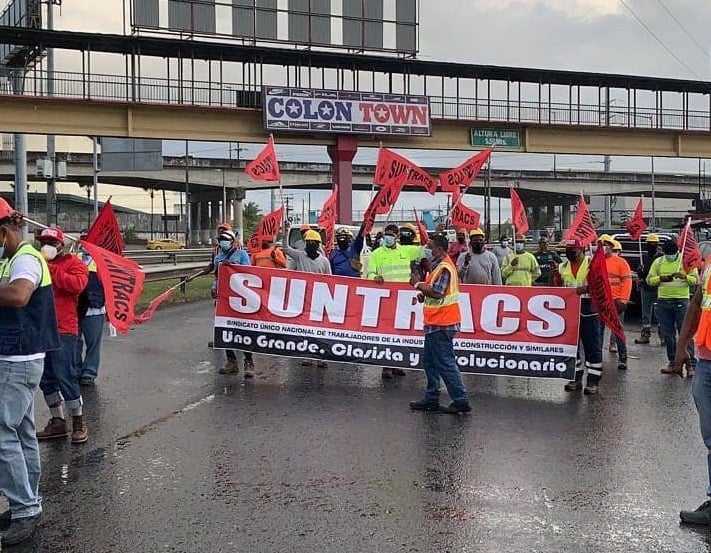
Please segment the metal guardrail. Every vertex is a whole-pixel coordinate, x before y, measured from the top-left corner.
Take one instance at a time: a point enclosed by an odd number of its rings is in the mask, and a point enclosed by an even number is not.
[[[711,110],[693,110],[686,105],[682,108],[642,107],[635,104],[626,105],[618,104],[609,107],[599,104],[588,104],[573,100],[572,95],[568,102],[554,102],[550,100],[526,101],[519,98],[496,99],[477,97],[436,95],[429,93],[431,116],[435,119],[537,124],[707,131],[711,130]],[[207,107],[262,109],[261,87],[245,84],[137,76],[130,78],[124,75],[90,74],[57,71],[53,74],[54,97],[130,103],[206,106]],[[49,96],[46,89],[47,71],[34,69],[28,73],[23,95],[42,97]],[[0,84],[0,94],[12,95],[9,84]]]
[[[196,262],[207,263],[211,257],[211,249],[207,248],[197,248],[195,249],[167,250],[130,250],[124,251],[124,256],[142,265],[156,265],[163,264],[176,266],[181,263]]]

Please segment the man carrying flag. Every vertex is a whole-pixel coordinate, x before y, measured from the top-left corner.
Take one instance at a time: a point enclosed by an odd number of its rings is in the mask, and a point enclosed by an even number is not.
[[[611,352],[618,352],[618,370],[627,370],[627,357],[626,338],[624,339],[624,329],[621,325],[624,321],[624,316],[632,291],[632,276],[630,266],[624,258],[614,253],[613,249],[617,241],[607,234],[603,234],[599,239],[598,247],[603,247],[613,302],[620,321],[623,337],[615,336],[616,346]]]
[[[9,509],[0,515],[3,532],[1,541],[3,546],[18,544],[33,535],[42,511],[39,485],[41,469],[34,414],[34,399],[42,374],[46,352],[60,348],[50,272],[44,259],[36,249],[22,239],[23,216],[17,212],[4,200],[0,198],[0,371],[3,376],[0,380],[0,394],[2,401],[0,408],[0,490],[9,503]]]
[[[339,228],[336,232],[336,247],[330,252],[329,259],[331,266],[332,274],[341,276],[360,277],[362,266],[359,258],[364,245],[363,227],[362,225],[355,240],[351,231],[345,227]]]
[[[591,300],[588,285],[588,276],[591,258],[583,254],[585,245],[578,239],[564,240],[566,260],[553,270],[553,285],[575,288],[577,294],[581,296],[581,309],[579,333],[583,348],[585,359],[585,366],[588,372],[587,382],[584,390],[584,394],[597,394],[603,368],[602,350],[603,346],[603,328],[594,305]],[[568,382],[563,388],[567,391],[578,391],[583,389],[583,383],[584,369],[581,363],[576,364],[575,380]]]

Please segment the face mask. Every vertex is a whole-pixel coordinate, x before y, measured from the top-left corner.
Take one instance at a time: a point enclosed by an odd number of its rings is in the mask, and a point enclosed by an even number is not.
[[[224,241],[219,241],[219,247],[224,251],[228,251],[232,246],[232,242],[223,240]]]
[[[676,261],[677,259],[677,254],[672,254],[674,255],[665,255],[665,257],[666,261],[671,262]]]
[[[461,244],[464,244],[465,242],[465,237],[463,236],[459,236],[461,237],[457,237],[457,241]]]
[[[573,261],[577,260],[577,250],[567,249],[566,248],[565,254],[568,260]]]
[[[383,244],[387,247],[391,247],[395,245],[396,239],[394,236],[390,235],[384,235],[383,238]]]
[[[48,261],[54,260],[58,254],[58,250],[55,246],[49,245],[44,245],[40,247],[40,251],[44,258]]]
[[[425,247],[424,249],[423,247],[423,254],[425,259],[430,260],[434,258],[433,251],[429,248]]]
[[[508,247],[509,242],[507,241],[509,240],[503,240],[500,242],[502,247]]]
[[[658,250],[658,246],[656,244],[654,245],[648,245],[647,248],[647,253],[652,256],[656,254]]]
[[[347,249],[349,244],[347,239],[343,238],[344,239],[338,239],[337,243],[338,243],[339,248],[343,250]]]
[[[414,242],[414,238],[412,234],[406,233],[404,233],[400,235],[400,243],[403,245],[412,245]]]
[[[484,248],[484,244],[474,242],[476,243],[472,243],[472,251],[475,253],[480,253],[482,252]]]
[[[0,246],[0,259],[2,259],[4,257],[5,253],[5,249],[6,237],[4,237],[2,242],[2,246]]]
[[[310,256],[308,257],[316,257],[318,253],[318,245],[316,244],[307,243],[305,247],[306,254]]]
[[[524,244],[522,243],[516,243],[515,248],[516,252],[520,253],[521,252],[524,250]]]

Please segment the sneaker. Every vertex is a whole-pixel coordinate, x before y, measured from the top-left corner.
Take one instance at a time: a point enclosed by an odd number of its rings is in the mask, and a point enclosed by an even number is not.
[[[673,375],[671,374],[681,375],[681,371],[676,368],[673,363],[669,362],[667,366],[664,367],[659,371],[664,374],[668,374]]]
[[[624,360],[620,360],[618,363],[618,367],[617,365],[618,370],[627,370],[627,360],[626,359]]]
[[[0,514],[0,531],[4,531],[8,529],[10,525],[11,521],[11,512],[9,509]]]
[[[635,344],[639,344],[648,345],[650,342],[650,337],[646,335],[643,335],[639,338],[635,338],[634,342]]]
[[[72,430],[71,444],[82,444],[88,442],[88,429],[83,415],[77,416],[72,416]]]
[[[393,378],[393,372],[392,368],[387,367],[383,367],[381,374],[381,378],[384,379],[388,379],[388,380]]]
[[[694,511],[686,511],[684,510],[680,511],[680,518],[682,523],[690,524],[709,525],[711,524],[711,500],[708,500],[702,504]]]
[[[438,412],[442,409],[440,405],[438,400],[433,400],[423,399],[419,401],[412,402],[411,401],[409,405],[412,410]]]
[[[217,371],[221,374],[237,374],[239,371],[239,367],[237,362],[231,360],[226,362],[226,364],[221,368]]]
[[[565,384],[564,389],[566,391],[578,391],[582,389],[582,381],[575,380],[573,381],[569,381],[569,382]]]
[[[441,407],[439,411],[443,413],[454,414],[461,414],[468,413],[472,410],[470,404],[466,402],[453,402],[447,407]]]
[[[2,535],[1,542],[3,546],[9,546],[18,544],[31,537],[35,530],[38,522],[41,517],[41,513],[32,517],[27,517],[11,520],[8,528]]]
[[[247,357],[244,361],[244,377],[247,378],[253,378],[254,376],[254,364],[252,359]]]
[[[52,417],[43,430],[36,433],[37,440],[46,440],[60,438],[64,438],[68,436],[68,433],[65,419],[57,417]]]
[[[95,385],[95,379],[92,377],[81,377],[79,381],[80,386],[90,387]]]
[[[214,344],[214,342],[212,341],[208,341],[208,348],[213,348]]]
[[[392,368],[392,375],[395,376],[399,377],[403,377],[406,375],[406,371],[402,370],[404,369],[396,368]]]
[[[598,385],[596,384],[591,384],[589,383],[584,389],[584,394],[587,395],[596,395],[598,392]]]

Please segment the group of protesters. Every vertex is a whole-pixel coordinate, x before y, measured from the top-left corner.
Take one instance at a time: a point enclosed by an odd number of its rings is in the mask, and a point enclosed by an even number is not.
[[[9,509],[0,515],[3,545],[17,544],[28,538],[34,531],[42,512],[39,490],[40,460],[38,440],[70,439],[73,445],[88,442],[89,434],[83,410],[82,386],[91,386],[98,375],[101,343],[105,316],[104,293],[91,256],[80,248],[73,251],[69,239],[59,227],[45,228],[37,238],[39,250],[28,240],[24,239],[24,216],[0,198],[0,365],[3,375],[0,385],[0,489],[8,500]],[[37,431],[34,416],[34,397],[38,387],[42,391],[51,415],[50,420],[42,430]],[[65,408],[71,418],[71,434],[68,427]]]

